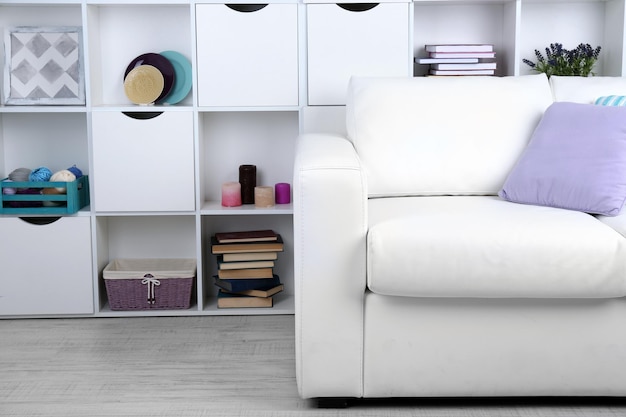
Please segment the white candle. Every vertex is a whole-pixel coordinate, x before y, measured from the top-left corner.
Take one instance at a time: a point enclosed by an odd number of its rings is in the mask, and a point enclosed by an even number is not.
[[[270,207],[274,206],[274,191],[273,187],[269,186],[256,186],[254,192],[255,190],[255,206],[261,208]]]

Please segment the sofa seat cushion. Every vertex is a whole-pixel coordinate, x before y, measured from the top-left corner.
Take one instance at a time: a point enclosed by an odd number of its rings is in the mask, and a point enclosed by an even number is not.
[[[372,292],[385,295],[427,297],[550,298],[608,298],[626,296],[626,239],[610,225],[589,214],[556,208],[511,203],[494,196],[433,196],[369,199],[369,222],[367,262],[368,286]]]

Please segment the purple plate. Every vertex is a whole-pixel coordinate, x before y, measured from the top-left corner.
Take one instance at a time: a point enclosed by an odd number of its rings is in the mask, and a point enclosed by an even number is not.
[[[129,72],[139,65],[150,65],[155,67],[162,73],[164,80],[164,89],[154,102],[159,103],[162,99],[168,95],[174,85],[175,77],[175,70],[173,64],[168,59],[161,55],[156,53],[145,53],[132,60],[125,71],[124,78],[125,79]]]

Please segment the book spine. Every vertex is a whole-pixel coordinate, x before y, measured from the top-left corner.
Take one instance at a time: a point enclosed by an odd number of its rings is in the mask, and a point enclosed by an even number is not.
[[[432,45],[425,45],[426,51],[431,52],[489,52],[493,51],[493,44],[434,44]]]

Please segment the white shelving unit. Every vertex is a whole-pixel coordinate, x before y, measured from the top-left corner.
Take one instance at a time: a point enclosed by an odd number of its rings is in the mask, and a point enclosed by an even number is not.
[[[413,57],[423,55],[423,44],[453,42],[495,44],[499,75],[523,75],[531,72],[521,58],[534,59],[534,51],[557,41],[572,49],[581,42],[603,47],[595,73],[623,77],[625,69],[624,52],[625,0],[431,0],[334,3],[314,0],[275,0],[260,8],[241,0],[230,3],[208,0],[0,0],[0,29],[17,26],[82,26],[87,104],[83,106],[38,106],[0,105],[0,174],[3,178],[18,167],[47,166],[56,171],[75,164],[90,176],[91,205],[74,214],[52,222],[27,222],[14,215],[0,215],[0,317],[81,315],[85,316],[267,314],[294,314],[293,209],[291,203],[260,210],[251,205],[225,209],[220,203],[222,182],[238,180],[238,165],[256,164],[258,185],[291,182],[295,139],[299,133],[312,131],[343,132],[345,93],[350,75],[421,76],[426,67],[413,64]],[[283,236],[286,250],[280,254],[275,271],[286,286],[271,309],[217,309],[212,275],[216,273],[215,259],[210,253],[210,237],[217,232],[271,227]],[[195,258],[199,267],[189,310],[119,312],[110,310],[101,271],[113,259],[146,257]],[[141,53],[175,50],[190,58],[194,83],[190,95],[177,105],[135,106],[126,98],[121,84],[127,64]],[[131,117],[155,112],[156,118]],[[4,67],[5,54],[0,54],[0,68]]]

